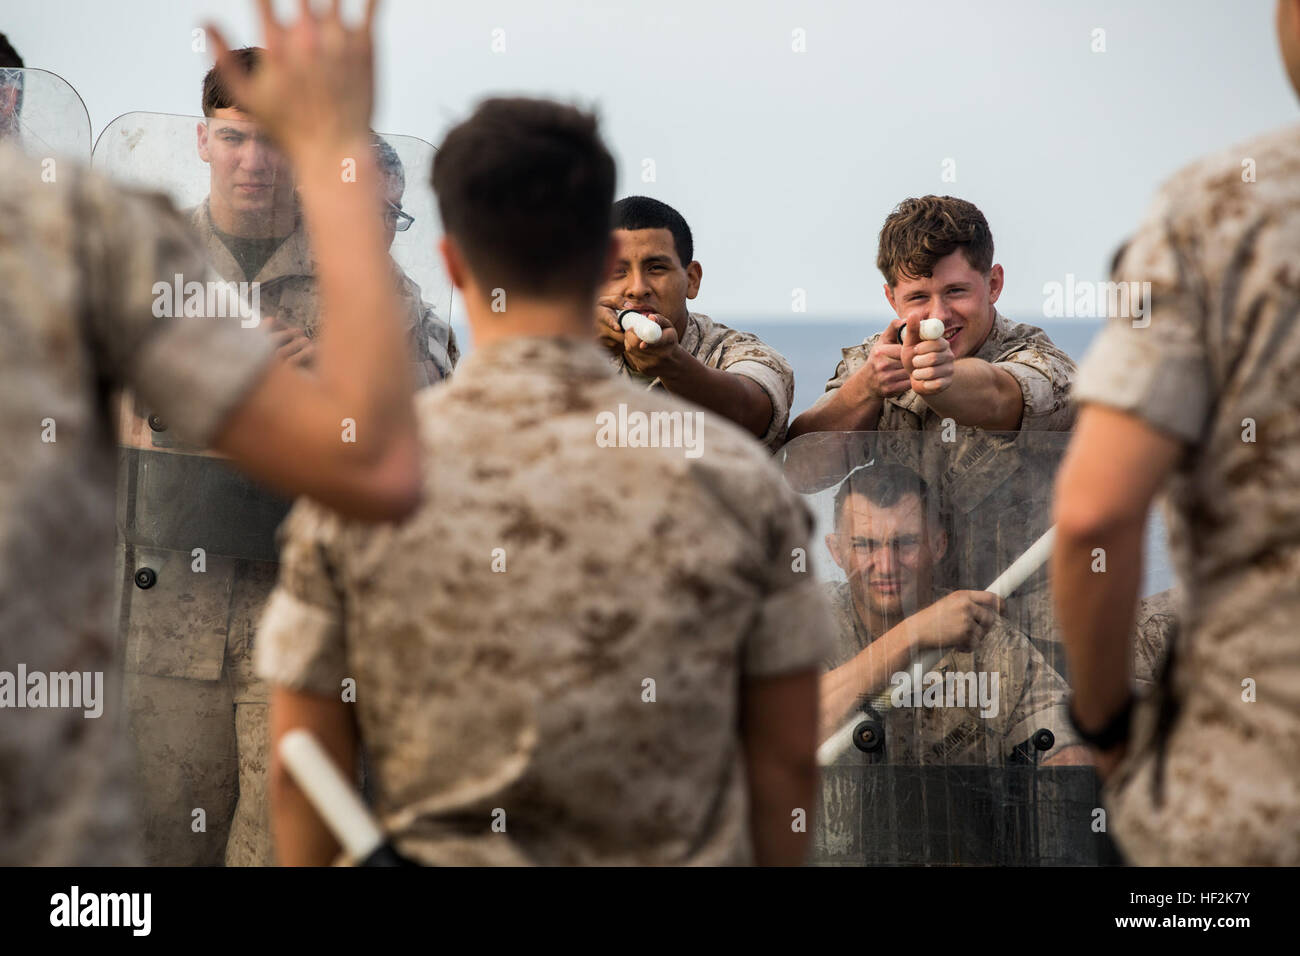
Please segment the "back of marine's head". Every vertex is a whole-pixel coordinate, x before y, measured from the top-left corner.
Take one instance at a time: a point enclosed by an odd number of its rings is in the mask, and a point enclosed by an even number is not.
[[[599,136],[597,119],[590,113],[551,101],[525,98],[495,98],[484,101],[469,118],[450,131],[435,157],[432,178],[445,231],[485,298],[495,289],[527,298],[581,302],[587,311],[605,269],[610,242],[610,228],[616,173],[614,160]]]

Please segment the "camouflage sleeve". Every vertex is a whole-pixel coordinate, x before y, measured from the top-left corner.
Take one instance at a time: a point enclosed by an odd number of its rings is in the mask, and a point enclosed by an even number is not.
[[[999,673],[998,714],[990,719],[991,729],[1002,738],[1004,756],[1009,756],[1013,749],[1028,740],[1040,729],[1048,729],[1055,737],[1055,745],[1041,756],[1050,756],[1079,741],[1070,725],[1067,712],[1069,692],[1067,684],[1023,634],[1005,625],[1000,625],[985,636],[980,649],[978,668]]]
[[[1111,280],[1139,284],[1128,288],[1147,289],[1145,315],[1134,318],[1111,316],[1085,358],[1071,394],[1076,403],[1099,403],[1135,415],[1154,427],[1192,445],[1199,440],[1213,401],[1205,341],[1206,298],[1190,258],[1181,243],[1174,220],[1174,197],[1168,186],[1158,196],[1150,213],[1119,257]]]
[[[1074,362],[1043,335],[1040,341],[1032,341],[999,358],[994,365],[1012,375],[1021,389],[1024,407],[1020,430],[1068,431],[1073,425],[1074,409],[1070,402],[1070,390],[1076,371]]]
[[[787,429],[794,392],[794,377],[792,368],[784,356],[750,333],[732,331],[723,344],[717,367],[726,372],[747,377],[760,386],[772,405],[772,416],[767,430],[759,440],[773,452],[779,447]]]
[[[880,336],[877,334],[869,338],[862,344],[841,349],[842,357],[833,374],[825,386],[825,393],[819,398],[817,405],[829,399],[830,395],[842,387],[846,380],[867,362],[871,350]]]
[[[211,269],[198,242],[177,210],[162,196],[121,190],[94,176],[84,178],[78,197],[79,240],[85,260],[84,306],[104,377],[113,384],[131,386],[149,407],[156,408],[183,439],[207,446],[227,416],[253,387],[268,366],[274,351],[270,339],[258,325],[256,313],[242,320],[231,299],[215,296],[228,290]],[[205,311],[217,311],[214,315],[185,315],[189,290],[176,302],[175,290],[191,283],[202,283]]]
[[[1156,682],[1169,647],[1176,638],[1178,630],[1178,620],[1172,589],[1144,597],[1139,601],[1136,617],[1135,646],[1135,680],[1141,688],[1151,688]]]
[[[337,519],[313,503],[300,498],[281,528],[282,546],[279,580],[263,612],[255,645],[257,675],[271,683],[304,692],[325,695],[337,693],[346,674],[342,595],[334,580],[327,544]]]
[[[459,364],[461,355],[454,332],[454,330],[448,321],[447,326],[447,334],[448,338],[447,351],[451,368],[453,369]]]
[[[420,300],[418,315],[412,333],[415,340],[413,344],[417,360],[427,366],[425,378],[428,384],[449,378],[458,355],[453,354],[456,348],[450,325],[441,319],[428,304]]]
[[[742,669],[746,676],[759,677],[817,668],[832,652],[834,627],[823,589],[812,572],[807,558],[814,521],[809,507],[777,477],[772,484],[777,493],[768,520],[768,545],[766,549],[764,590],[755,623],[745,641]]]

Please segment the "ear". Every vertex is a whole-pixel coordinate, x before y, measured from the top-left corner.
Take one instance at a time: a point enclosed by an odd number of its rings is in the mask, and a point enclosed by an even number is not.
[[[698,293],[702,279],[702,267],[699,262],[693,260],[686,268],[686,272],[688,281],[686,293],[686,299],[694,299]]]
[[[946,553],[948,541],[948,537],[945,530],[939,529],[931,536],[931,550],[933,555],[933,559],[936,563],[942,559]]]
[[[465,289],[465,267],[459,250],[450,236],[444,235],[438,242],[438,250],[446,272],[454,287],[463,293]]]
[[[995,304],[999,297],[1004,286],[1004,276],[1003,267],[999,264],[994,264],[990,272],[989,279],[989,300],[990,304]]]
[[[887,300],[891,308],[896,314],[901,316],[894,298],[892,287],[887,283],[883,285]]]
[[[210,154],[208,146],[208,126],[206,121],[200,121],[196,127],[196,137],[198,154],[201,160],[206,163],[211,163]]]
[[[847,571],[846,565],[843,554],[840,548],[840,540],[838,534],[832,532],[826,534],[824,539],[827,549],[836,565],[842,570]]]

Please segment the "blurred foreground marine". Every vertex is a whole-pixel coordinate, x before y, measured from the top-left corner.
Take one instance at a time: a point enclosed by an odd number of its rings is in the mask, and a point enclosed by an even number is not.
[[[235,320],[156,321],[152,316],[152,280],[175,272],[202,275],[207,266],[179,217],[154,198],[118,193],[97,179],[65,168],[58,185],[41,185],[39,164],[0,150],[0,314],[0,394],[0,739],[0,864],[125,864],[139,862],[120,698],[120,667],[112,616],[113,454],[107,389],[129,383],[167,413],[180,431],[210,443],[234,407],[254,388],[272,356],[269,340]],[[54,685],[58,674],[71,675],[74,700],[32,699],[36,678]],[[14,686],[24,671],[27,686]],[[212,357],[195,362],[198,350]]]
[[[379,222],[365,223],[378,193],[339,186],[336,170],[316,165],[300,184],[323,260],[348,264],[348,282],[331,270],[326,301],[335,317],[321,343],[315,377],[308,380],[274,356],[265,333],[233,316],[158,314],[155,285],[177,276],[212,282],[215,278],[182,218],[161,198],[119,191],[68,166],[53,184],[41,179],[41,165],[0,148],[0,529],[0,864],[117,865],[140,861],[120,693],[120,662],[112,623],[113,391],[130,386],[186,441],[214,448],[287,493],[303,492],[357,517],[394,520],[410,512],[419,497],[410,392],[399,379],[404,353]],[[295,159],[349,154],[368,143],[369,74],[370,22],[328,53],[286,43],[284,58],[297,80],[290,88],[276,70],[241,89],[251,109],[304,110],[340,77],[350,94],[335,128],[322,131],[276,120],[278,139]],[[368,424],[353,446],[338,442],[337,421],[350,414]],[[360,173],[377,180],[372,159],[361,157]]]
[[[1084,362],[1073,396],[1082,404],[1078,427],[1057,483],[1054,589],[1070,658],[1074,719],[1097,752],[1113,834],[1130,862],[1160,866],[1300,864],[1300,416],[1300,130],[1295,125],[1205,159],[1178,173],[1160,190],[1146,218],[1117,259],[1112,280],[1150,289],[1146,322],[1112,318]],[[1134,610],[1143,525],[1152,502],[1161,491],[1183,598],[1181,627],[1155,694],[1134,707],[1127,641]],[[1300,1],[1278,0],[1276,28],[1292,86],[1300,92]],[[1107,554],[1107,574],[1089,570],[1098,548]]]
[[[145,806],[146,854],[151,864],[169,865],[270,865],[272,854],[266,784],[268,687],[253,673],[252,650],[256,622],[277,575],[274,531],[289,509],[287,501],[251,483],[198,446],[175,441],[168,419],[143,407],[127,417],[123,471],[125,546],[122,614],[127,656],[127,702]],[[210,193],[188,216],[220,278],[252,288],[282,360],[307,372],[314,367],[322,322],[319,283],[288,157],[271,145],[266,132],[240,109],[214,69],[204,78],[204,120],[196,125],[198,157],[206,164]],[[389,256],[387,277],[398,292],[409,349],[409,388],[431,384],[448,375],[457,352],[450,330],[421,299],[419,289]],[[404,169],[394,149],[381,137],[371,138],[367,168],[380,174],[371,219],[381,224],[385,250],[390,249],[403,216]],[[233,53],[235,63],[250,76],[259,62],[259,50],[250,47]],[[195,828],[196,810],[203,811],[203,828]],[[148,135],[134,149],[150,149]],[[164,145],[172,138],[154,135]]]
[[[687,308],[687,300],[696,298],[702,279],[702,266],[694,258],[693,238],[686,220],[672,207],[649,197],[631,196],[614,203],[614,236],[619,246],[613,270],[602,285],[596,309],[596,333],[621,374],[648,388],[661,388],[723,416],[757,437],[771,452],[779,448],[784,438],[794,390],[794,374],[786,359],[751,333],[733,330]],[[643,342],[631,331],[620,328],[616,314],[625,307],[658,318],[664,336],[655,344]]]
[[[318,385],[303,389],[287,380],[297,373],[272,361],[272,344],[260,330],[243,328],[236,317],[155,318],[153,282],[170,275],[207,275],[205,260],[178,214],[158,198],[116,191],[95,177],[66,168],[57,184],[41,184],[39,164],[0,147],[0,269],[0,488],[0,864],[104,865],[140,863],[120,694],[121,673],[112,616],[113,458],[111,390],[131,386],[190,441],[216,447],[283,487],[309,490],[357,514],[401,516],[411,507],[414,467],[364,466],[340,450],[332,419],[358,402],[338,392],[338,380],[366,376],[368,391],[401,423],[400,392],[358,360],[348,363],[331,352]],[[382,462],[408,461],[401,427],[382,431],[374,451]],[[357,297],[348,311],[369,324],[384,308],[395,317],[396,302]],[[401,355],[395,320],[386,320],[373,350],[382,358]],[[361,244],[344,238],[340,244],[363,260]]]
[[[616,169],[590,115],[543,100],[493,99],[448,134],[434,166],[448,272],[461,290],[477,347],[448,385],[418,395],[429,506],[402,525],[368,529],[304,502],[287,519],[280,580],[258,634],[258,671],[273,682],[272,735],[300,726],[318,735],[346,773],[353,769],[359,742],[370,756],[378,812],[400,854],[427,864],[798,864],[806,854],[808,834],[792,825],[792,809],[811,806],[815,781],[816,664],[827,651],[830,622],[816,582],[792,569],[793,549],[807,549],[811,517],[759,446],[723,417],[618,377],[591,336],[592,299],[612,251],[608,228]],[[328,863],[338,846],[278,764],[272,779],[277,853],[282,863]],[[608,424],[622,416],[691,422],[695,444],[630,444]],[[491,309],[496,288],[511,289],[507,312]]]

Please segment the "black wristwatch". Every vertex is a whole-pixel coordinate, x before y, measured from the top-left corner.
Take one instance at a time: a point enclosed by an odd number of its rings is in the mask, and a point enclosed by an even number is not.
[[[1135,697],[1131,692],[1124,704],[1108,722],[1105,726],[1094,732],[1088,732],[1081,727],[1075,713],[1072,697],[1068,710],[1070,723],[1076,734],[1085,742],[1099,751],[1106,752],[1127,741],[1129,736],[1132,713],[1135,703]]]

